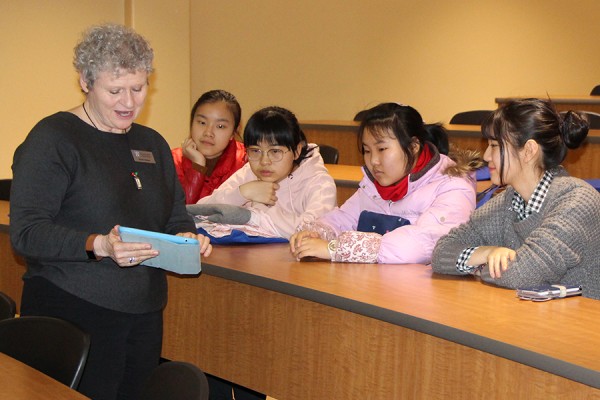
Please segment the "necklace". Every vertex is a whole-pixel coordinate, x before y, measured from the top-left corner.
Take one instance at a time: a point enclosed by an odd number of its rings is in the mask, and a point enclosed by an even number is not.
[[[96,125],[91,118],[85,106],[85,102],[82,104],[83,108],[83,109],[90,122],[91,122],[95,129],[96,127],[97,131],[98,129]]]
[[[136,187],[138,190],[142,190],[142,185],[141,180],[137,171],[134,171],[130,173],[135,183]],[[91,118],[85,106],[85,101],[83,104],[82,102],[83,109],[85,113],[89,120],[96,129],[99,130],[96,125]],[[128,144],[128,146],[131,150],[130,139],[129,141],[129,136],[126,136]],[[127,129],[123,129],[123,134],[127,134]]]

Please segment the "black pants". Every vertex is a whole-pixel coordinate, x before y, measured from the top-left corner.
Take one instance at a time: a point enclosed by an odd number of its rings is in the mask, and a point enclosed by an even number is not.
[[[90,303],[64,291],[43,278],[33,278],[25,280],[22,298],[21,315],[36,315],[56,317],[69,321],[91,335],[90,351],[78,391],[94,400],[114,400],[118,399],[137,400],[138,394],[150,373],[159,364],[162,342],[162,311],[143,314],[132,314],[114,311]]]

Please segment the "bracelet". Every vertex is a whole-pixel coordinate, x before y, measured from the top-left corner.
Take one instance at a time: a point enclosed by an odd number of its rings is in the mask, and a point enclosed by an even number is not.
[[[337,240],[331,240],[328,244],[328,249],[330,257],[330,258],[333,262],[337,248]]]

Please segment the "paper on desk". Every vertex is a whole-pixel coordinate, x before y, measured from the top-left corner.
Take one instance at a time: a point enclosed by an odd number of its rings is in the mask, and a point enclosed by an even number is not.
[[[165,240],[136,234],[127,232],[121,232],[120,234],[123,241],[130,242],[150,243],[153,249],[157,249],[160,254],[156,257],[144,261],[141,265],[152,267],[159,268],[180,274],[197,274],[201,272],[200,248],[198,243],[193,244],[185,243],[183,244],[175,243]]]

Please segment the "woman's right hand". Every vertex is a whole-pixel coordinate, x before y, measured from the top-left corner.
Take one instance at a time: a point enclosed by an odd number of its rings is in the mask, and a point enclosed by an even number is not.
[[[190,136],[182,144],[182,152],[184,156],[194,163],[199,165],[203,167],[206,166],[206,159],[204,155],[198,150],[196,144]]]
[[[279,188],[279,184],[274,182],[269,182],[257,180],[240,185],[239,190],[243,197],[250,201],[261,203],[270,206],[276,205],[277,200],[276,192]]]
[[[147,243],[131,242],[123,242],[119,234],[119,225],[115,225],[107,235],[98,235],[94,240],[94,252],[97,257],[109,257],[115,261],[120,267],[129,267],[137,265],[149,259],[157,256],[159,252],[152,248],[151,244]]]

